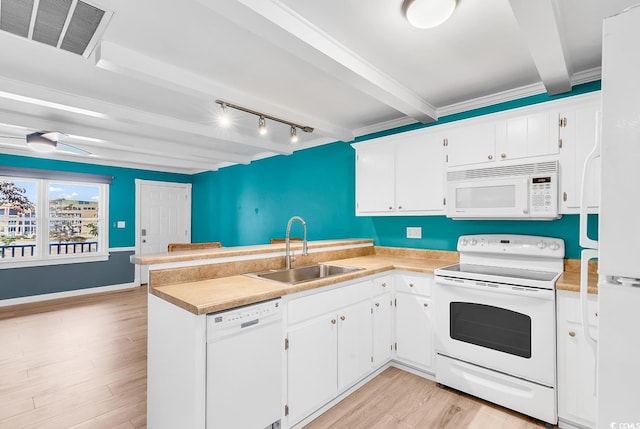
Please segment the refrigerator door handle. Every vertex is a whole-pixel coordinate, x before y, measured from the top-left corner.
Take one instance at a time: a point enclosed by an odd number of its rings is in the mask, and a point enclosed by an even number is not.
[[[590,332],[588,322],[588,264],[590,260],[598,257],[598,251],[594,249],[587,249],[582,251],[581,256],[580,287],[580,297],[581,323],[585,338],[593,350],[595,355],[597,350],[597,341]]]
[[[595,119],[596,135],[595,144],[592,150],[586,158],[582,174],[580,201],[579,222],[579,245],[584,248],[597,249],[598,247],[598,241],[590,239],[588,235],[588,227],[587,222],[588,218],[587,205],[587,191],[588,172],[590,171],[593,161],[601,156],[600,143],[600,112],[596,112],[596,121]]]

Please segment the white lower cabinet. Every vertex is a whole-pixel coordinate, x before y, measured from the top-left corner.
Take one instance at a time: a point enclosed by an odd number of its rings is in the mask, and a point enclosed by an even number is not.
[[[376,368],[387,362],[392,357],[393,347],[393,300],[391,291],[377,296],[372,299],[373,331],[373,367]]]
[[[287,376],[287,401],[290,425],[297,422],[333,398],[337,392],[336,384],[337,364],[337,322],[334,314],[327,314],[290,327],[287,334],[289,344],[288,353]]]
[[[595,428],[596,406],[596,353],[586,338],[581,322],[579,294],[574,292],[557,291],[557,351],[558,415],[562,425],[562,421],[575,425],[591,428]],[[597,296],[589,294],[588,305],[589,329],[592,335],[597,338]]]
[[[432,294],[433,275],[420,275],[413,273],[397,273],[395,279],[395,303],[396,357],[399,361],[429,372],[433,372],[434,364],[434,336]]]
[[[288,422],[290,426],[295,424],[321,407],[347,388],[370,373],[372,369],[372,340],[371,281],[365,281],[294,299],[288,303],[288,313],[289,317],[287,333],[287,396]]]
[[[372,316],[370,302],[367,298],[367,300],[340,310],[338,314],[338,341],[337,358],[338,380],[338,391],[344,390],[371,372],[372,366]]]
[[[326,290],[290,298],[287,303],[287,377],[286,408],[288,415],[285,427],[297,427],[302,421],[392,359],[429,373],[433,373],[434,360],[431,285],[433,276],[416,274],[400,273],[374,277],[370,280],[349,284],[334,286]]]

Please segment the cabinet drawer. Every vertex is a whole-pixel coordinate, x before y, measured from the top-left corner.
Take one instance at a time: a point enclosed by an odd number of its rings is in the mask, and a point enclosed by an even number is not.
[[[375,296],[380,294],[389,292],[392,290],[394,282],[394,275],[385,275],[387,276],[378,277],[373,279],[373,295]]]
[[[339,288],[341,292],[341,299],[340,306],[343,307],[353,305],[353,304],[367,300],[371,297],[372,293],[372,282],[369,280],[361,282]]]
[[[557,300],[558,313],[563,315],[563,316],[567,321],[581,324],[582,321],[581,314],[580,294],[576,292],[562,291],[557,291],[558,302]],[[588,298],[587,306],[588,310],[588,321],[589,325],[598,326],[598,317],[597,296],[590,294]]]
[[[406,274],[398,274],[395,278],[395,283],[396,291],[416,294],[420,295],[431,296],[431,292],[432,278],[425,276],[418,276]]]
[[[288,324],[290,325],[319,316],[336,310],[341,306],[342,296],[341,288],[331,290],[317,293],[292,300],[288,303]]]

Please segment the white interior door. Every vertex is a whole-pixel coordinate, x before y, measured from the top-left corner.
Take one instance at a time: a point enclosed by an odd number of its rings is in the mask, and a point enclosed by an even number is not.
[[[136,180],[137,223],[136,228],[136,253],[144,255],[153,253],[166,252],[169,243],[187,243],[191,241],[191,184]],[[148,267],[140,265],[139,274],[139,283],[148,283]]]

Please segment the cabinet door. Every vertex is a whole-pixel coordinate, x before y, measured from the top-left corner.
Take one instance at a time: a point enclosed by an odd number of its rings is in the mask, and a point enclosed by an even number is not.
[[[333,398],[337,393],[337,331],[338,327],[336,316],[332,314],[319,317],[290,327],[288,331],[289,346],[288,351],[288,378],[287,403],[289,407],[289,425],[294,424]]]
[[[434,345],[433,334],[433,322],[431,304],[431,299],[427,297],[398,292],[396,295],[396,343],[397,347],[396,352],[398,359],[409,363],[416,364],[425,369],[431,369],[433,362]]]
[[[392,141],[386,140],[372,145],[358,145],[356,149],[356,210],[358,214],[393,212],[395,208],[395,145]]]
[[[504,138],[498,138],[496,153],[497,159],[504,160],[547,155],[558,153],[558,128],[554,114],[547,111],[521,116],[514,118],[506,119],[506,133]]]
[[[449,131],[445,136],[447,143],[446,150],[447,154],[446,158],[448,167],[452,167],[471,164],[491,162],[495,161],[495,142],[496,138],[495,121],[470,125],[462,125]]]
[[[558,413],[560,418],[569,422],[587,427],[595,427],[596,393],[596,354],[585,338],[585,333],[580,322],[579,294],[570,292],[558,291],[557,337]],[[588,317],[589,329],[592,335],[597,338],[597,297],[590,294],[588,305],[589,310]]]
[[[368,300],[345,308],[338,313],[338,357],[337,361],[338,375],[338,390],[341,391],[349,387],[357,381],[367,375],[372,370],[372,318],[370,301]]]
[[[393,347],[392,328],[392,294],[389,292],[375,297],[372,301],[373,327],[373,366],[377,367],[388,361],[391,357]]]
[[[443,138],[439,135],[419,133],[397,143],[396,154],[396,204],[398,212],[409,214],[420,212],[444,212],[444,153]]]
[[[585,161],[594,146],[599,133],[596,129],[596,116],[600,109],[599,103],[592,102],[567,109],[560,112],[559,118],[562,122],[560,129],[560,140],[562,146],[560,150],[561,180],[561,211],[565,214],[579,212],[582,177]],[[600,161],[598,157],[592,164],[588,176],[589,184],[587,198],[587,204],[590,212],[597,212],[599,205]]]

